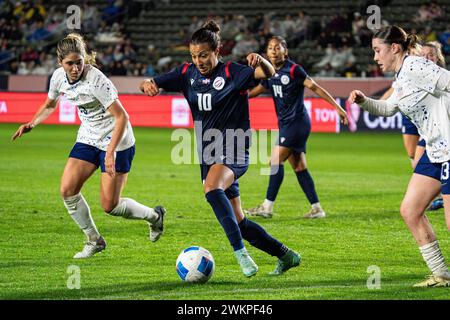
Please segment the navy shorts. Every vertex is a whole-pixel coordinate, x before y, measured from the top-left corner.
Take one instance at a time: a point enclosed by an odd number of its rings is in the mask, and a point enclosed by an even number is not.
[[[248,168],[248,162],[245,164],[223,164],[233,171],[235,178],[234,182],[232,184],[229,188],[225,190],[225,193],[228,199],[232,199],[237,197],[240,196],[238,179],[242,176],[244,175]],[[201,178],[203,183],[205,181],[210,168],[213,165],[200,164],[201,174]]]
[[[424,139],[420,139],[417,144],[417,146],[420,146],[425,148],[426,147],[426,143]]]
[[[105,167],[104,162],[106,151],[103,151],[93,146],[83,143],[77,142],[73,147],[69,155],[69,157],[78,159],[86,161],[91,163],[98,167],[100,166],[101,172],[105,172]],[[130,171],[135,152],[135,145],[125,150],[116,152],[116,157],[115,162],[116,172],[121,173],[126,173]]]
[[[403,115],[402,116],[402,134],[415,135],[419,135],[417,127],[407,118]]]
[[[441,182],[441,194],[450,194],[450,161],[445,162],[441,163],[434,163],[430,162],[426,152],[425,152],[418,162],[414,172],[415,173],[427,176],[435,179]]]
[[[279,123],[279,136],[278,140],[276,144],[280,146],[286,147],[295,151],[299,153],[306,153],[306,143],[311,131],[311,123],[308,115],[304,114],[302,118],[294,120],[287,124]]]

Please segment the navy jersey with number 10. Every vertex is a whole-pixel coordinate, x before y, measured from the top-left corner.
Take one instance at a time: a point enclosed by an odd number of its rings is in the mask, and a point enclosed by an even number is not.
[[[201,74],[195,65],[187,63],[176,68],[168,73],[154,78],[157,85],[167,91],[182,92],[189,105],[196,128],[198,146],[201,146],[202,154],[202,163],[205,162],[203,151],[212,143],[221,143],[223,147],[223,154],[218,157],[214,156],[214,163],[221,163],[218,159],[228,163],[234,163],[242,161],[250,146],[250,136],[240,150],[236,150],[238,144],[226,138],[230,133],[240,131],[249,132],[250,127],[249,114],[248,90],[257,84],[254,75],[255,70],[251,67],[235,63],[219,63],[207,77]],[[198,130],[201,122],[201,137]],[[220,142],[218,136],[219,132],[221,136]],[[207,162],[211,163],[210,158]]]

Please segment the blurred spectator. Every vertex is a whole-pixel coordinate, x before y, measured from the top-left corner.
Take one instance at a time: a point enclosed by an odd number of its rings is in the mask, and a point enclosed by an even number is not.
[[[341,73],[341,76],[343,76],[347,78],[352,78],[358,76],[359,71],[355,63],[355,61],[350,61],[352,60],[348,61]]]
[[[342,72],[343,68],[350,63],[355,63],[356,58],[354,56],[352,52],[352,48],[348,47],[345,43],[344,46],[338,49],[333,46],[326,48],[325,54],[319,62],[314,66],[318,68],[322,68],[329,64],[333,70],[334,70],[338,73]]]
[[[270,26],[270,33],[277,36],[282,36],[280,37],[286,38],[286,32],[282,23],[282,22],[276,19],[273,19]]]
[[[303,10],[298,13],[298,14],[294,21],[294,30],[295,30],[293,39],[294,43],[294,46],[298,46],[296,45],[308,37],[309,18]]]
[[[85,1],[83,4],[82,16],[83,24],[83,29],[87,32],[96,32],[100,23],[100,15],[96,7],[97,6],[91,5],[89,1]]]
[[[23,62],[37,61],[39,57],[39,55],[38,53],[32,46],[28,46],[25,51],[21,54],[20,59]]]
[[[430,25],[427,25],[424,30],[420,35],[421,40],[425,41],[423,42],[428,42],[435,41],[437,40],[437,36],[436,32],[432,29]]]
[[[448,30],[446,30],[438,36],[438,39],[441,44],[442,44],[442,48],[443,52],[447,55],[450,54],[450,31]]]
[[[37,42],[45,40],[51,36],[51,33],[45,28],[44,23],[43,21],[38,21],[36,24],[36,28],[31,35],[30,35],[26,37],[27,41],[32,42]]]
[[[199,20],[198,16],[194,15],[191,19],[191,22],[189,26],[188,27],[187,33],[190,34],[192,34],[202,26],[203,22]]]
[[[292,18],[293,17],[289,14],[287,14],[282,22],[281,21],[283,30],[284,28],[286,38],[289,39],[293,37],[296,30],[296,24]]]
[[[108,5],[103,11],[102,16],[102,20],[106,21],[108,25],[111,25],[117,22],[121,22],[123,18],[123,1],[121,0],[108,0]]]
[[[231,52],[235,60],[236,59],[240,59],[240,58],[248,55],[249,53],[257,51],[259,49],[259,45],[254,36],[248,31],[247,31],[239,42],[237,42]]]
[[[96,41],[103,43],[117,43],[123,40],[123,38],[122,33],[120,29],[120,26],[116,21],[110,28],[105,21],[102,21],[101,24],[100,28],[95,38]]]
[[[378,64],[371,64],[370,66],[369,64],[367,75],[369,77],[383,77],[383,74]]]
[[[337,74],[335,70],[334,70],[330,64],[331,63],[326,63],[320,70],[317,74],[320,77],[333,77],[337,76]]]

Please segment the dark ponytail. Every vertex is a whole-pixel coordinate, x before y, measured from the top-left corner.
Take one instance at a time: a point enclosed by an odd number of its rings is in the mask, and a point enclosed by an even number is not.
[[[391,26],[385,27],[377,31],[372,37],[382,40],[384,44],[385,43],[389,45],[395,43],[401,45],[403,51],[410,52],[417,51],[420,46],[418,36],[413,34],[408,35],[401,27],[395,26]]]
[[[191,38],[190,43],[195,45],[200,44],[207,43],[213,51],[220,47],[221,43],[220,34],[220,27],[215,21],[211,20],[205,23],[202,27],[194,32]]]

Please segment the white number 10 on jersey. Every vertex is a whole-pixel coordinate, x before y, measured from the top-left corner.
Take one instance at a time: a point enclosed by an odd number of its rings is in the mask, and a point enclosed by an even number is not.
[[[211,94],[207,93],[203,94],[199,93],[197,93],[198,98],[198,102],[199,110],[202,111],[211,111],[212,107],[212,98]]]

